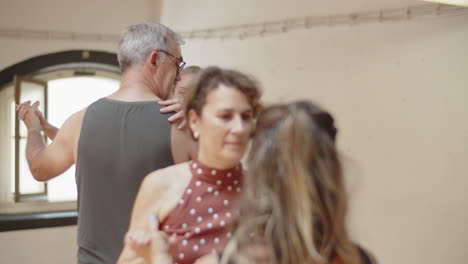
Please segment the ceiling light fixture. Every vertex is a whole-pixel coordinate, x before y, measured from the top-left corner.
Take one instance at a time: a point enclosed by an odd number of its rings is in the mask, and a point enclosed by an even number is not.
[[[468,7],[468,0],[421,0],[423,1],[436,3],[450,5],[463,6]]]

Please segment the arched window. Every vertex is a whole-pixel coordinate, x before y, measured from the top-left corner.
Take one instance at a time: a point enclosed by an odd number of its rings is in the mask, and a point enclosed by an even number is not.
[[[107,52],[83,50],[73,50],[43,55],[32,58],[19,63],[0,71],[0,123],[1,129],[0,144],[0,213],[22,213],[26,212],[67,210],[76,208],[76,187],[74,175],[74,166],[62,175],[44,183],[35,181],[30,173],[25,154],[27,130],[23,123],[17,120],[15,104],[29,100],[33,101],[40,100],[40,109],[52,125],[60,127],[70,115],[84,108],[94,101],[115,92],[120,85],[120,74],[116,54]]]

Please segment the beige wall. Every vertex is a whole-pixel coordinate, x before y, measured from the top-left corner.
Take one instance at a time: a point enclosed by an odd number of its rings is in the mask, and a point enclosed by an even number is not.
[[[467,176],[468,168],[468,103],[468,16],[405,21],[390,23],[327,27],[295,31],[283,34],[240,40],[188,40],[182,51],[188,64],[217,65],[239,69],[253,74],[264,84],[266,101],[274,102],[305,98],[317,101],[334,113],[339,127],[339,146],[345,157],[349,177],[351,201],[350,226],[356,240],[374,251],[381,263],[465,263],[468,258],[468,210]],[[262,1],[256,6],[245,1],[217,3],[209,0],[188,4],[184,1],[170,0],[163,3],[162,21],[180,31],[248,22],[260,22],[273,16],[280,19],[318,12],[339,12],[371,10],[376,6],[354,10],[328,6],[318,11],[312,7],[316,2],[292,1],[287,8],[275,1]],[[391,7],[383,1],[377,1],[381,8]]]
[[[153,0],[137,0],[131,1],[117,0],[107,0],[95,1],[91,0],[77,1],[44,0],[38,1],[22,0],[14,1],[0,0],[0,29],[15,29],[19,28],[31,30],[105,34],[119,35],[126,26],[144,21],[154,21],[159,19],[159,1]],[[76,226],[70,227],[51,228],[9,232],[0,232],[0,263],[44,263],[76,263]],[[73,49],[89,49],[116,52],[118,43],[110,42],[62,40],[20,39],[0,38],[0,70],[26,59],[47,53]]]
[[[468,255],[465,249],[468,244],[468,196],[466,192],[468,164],[468,125],[466,121],[468,92],[468,17],[461,17],[365,25],[328,27],[291,32],[284,34],[244,40],[188,40],[182,51],[189,64],[216,65],[235,68],[254,74],[264,84],[266,101],[285,101],[301,98],[313,99],[332,111],[336,117],[340,131],[339,146],[346,157],[351,189],[352,202],[350,226],[356,240],[372,249],[382,263],[465,263]],[[86,1],[76,2],[52,0],[38,1],[12,1],[0,0],[0,25],[4,27],[116,34],[126,25],[159,17],[158,1],[147,0],[127,1]],[[400,0],[372,1],[359,0],[345,2],[336,0],[324,2],[300,0],[289,1],[287,7],[281,0],[233,1],[200,0],[196,1],[169,0],[162,3],[162,21],[177,30],[184,31],[200,28],[279,19],[303,15],[339,13],[401,6],[415,1]],[[73,263],[75,255],[76,227],[57,228],[0,233],[0,254],[2,263]],[[85,48],[114,51],[117,43],[62,41],[0,38],[0,69],[22,60],[44,53],[76,48]]]
[[[269,21],[275,21],[288,18],[320,15],[339,14],[351,12],[374,10],[384,8],[397,8],[404,7],[408,5],[420,5],[421,2],[414,0],[381,0],[377,1],[369,0],[353,0],[349,1],[335,0],[320,1],[300,0],[290,0],[286,2],[283,0],[226,0],[222,1],[216,0],[200,0],[196,1],[176,0],[166,0],[161,2],[162,9],[161,14],[161,21],[177,30],[187,31],[188,30],[208,28],[237,25],[241,24],[258,23]]]
[[[76,263],[76,234],[77,230],[76,226],[68,226],[70,227],[47,228],[8,232],[0,232],[0,263],[20,264],[33,263],[45,263],[55,264],[62,263],[67,264]]]
[[[23,29],[41,31],[53,31],[119,35],[126,26],[148,20],[158,20],[160,13],[159,0],[136,0],[132,1],[116,0],[105,0],[95,1],[91,0],[75,1],[45,0],[38,1],[22,0],[12,1],[0,0],[0,29]],[[18,62],[41,54],[72,49],[90,49],[116,52],[117,43],[111,42],[92,41],[56,40],[16,39],[0,38],[0,69],[4,68]]]

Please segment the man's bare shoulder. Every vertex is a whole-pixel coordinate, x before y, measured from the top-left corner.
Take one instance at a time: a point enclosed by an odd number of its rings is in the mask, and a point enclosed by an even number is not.
[[[81,110],[77,112],[76,112],[70,116],[67,120],[68,121],[72,123],[74,124],[72,125],[76,125],[81,127],[81,124],[83,120],[85,113],[87,109],[88,108],[85,108]]]
[[[68,135],[69,134],[77,132],[81,129],[82,122],[87,108],[84,109],[77,112],[76,112],[66,119],[62,126],[60,128],[58,132],[58,135],[64,134],[64,133]]]
[[[81,129],[83,119],[86,109],[86,108],[73,114],[66,120],[60,128],[58,132],[55,140],[65,140],[71,142],[69,143],[74,142],[76,143]]]

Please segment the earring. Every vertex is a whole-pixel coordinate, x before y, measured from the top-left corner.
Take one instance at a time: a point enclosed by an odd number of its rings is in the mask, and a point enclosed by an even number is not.
[[[199,135],[199,132],[195,131],[193,135],[194,138],[197,139],[198,139]]]

